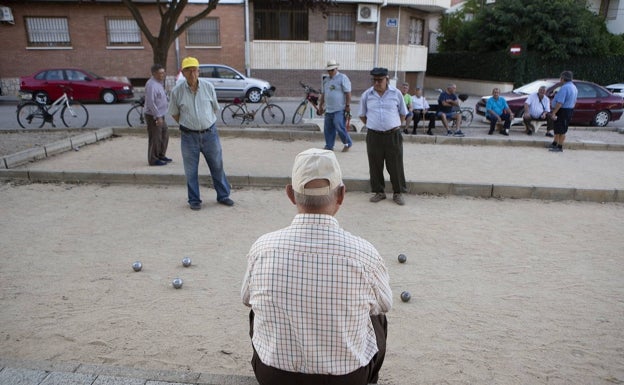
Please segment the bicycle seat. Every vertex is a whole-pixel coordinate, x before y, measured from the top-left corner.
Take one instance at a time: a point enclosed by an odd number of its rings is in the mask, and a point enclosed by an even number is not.
[[[469,96],[466,94],[458,94],[458,98],[463,102],[467,100]]]

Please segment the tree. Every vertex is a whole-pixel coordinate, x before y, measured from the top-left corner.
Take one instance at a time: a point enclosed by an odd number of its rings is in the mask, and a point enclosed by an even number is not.
[[[456,31],[452,30],[448,33],[442,29],[445,41],[440,46],[449,51],[470,49],[479,52],[506,50],[511,43],[522,43],[527,50],[540,53],[545,60],[554,59],[565,60],[572,56],[603,56],[611,53],[608,48],[613,44],[612,35],[607,30],[603,19],[588,9],[584,0],[561,0],[555,1],[533,0],[499,0],[493,4],[481,7],[477,5],[477,13],[474,20],[462,23]]]
[[[203,10],[188,19],[178,26],[178,21],[188,3],[188,0],[155,0],[161,19],[158,35],[154,35],[150,30],[146,24],[139,8],[141,6],[146,6],[146,3],[140,3],[129,0],[121,0],[123,4],[127,7],[152,48],[153,52],[153,62],[166,65],[169,49],[175,40],[179,36],[192,25],[206,16],[217,7],[218,0],[208,0]],[[265,0],[265,1],[283,4],[288,4],[294,7],[304,7],[308,9],[317,9],[325,14],[328,7],[333,4],[333,0]]]

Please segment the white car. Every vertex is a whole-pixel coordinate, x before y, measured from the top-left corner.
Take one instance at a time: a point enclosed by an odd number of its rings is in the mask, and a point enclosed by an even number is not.
[[[606,88],[612,93],[616,95],[618,95],[624,97],[624,83],[619,83],[615,84],[612,84],[604,87]]]
[[[247,77],[231,67],[219,64],[200,64],[199,69],[199,77],[209,80],[214,86],[219,100],[226,101],[231,101],[237,98],[246,99],[253,103],[260,102],[263,90],[272,88],[270,83],[264,80]],[[178,83],[184,79],[180,71],[176,80]]]

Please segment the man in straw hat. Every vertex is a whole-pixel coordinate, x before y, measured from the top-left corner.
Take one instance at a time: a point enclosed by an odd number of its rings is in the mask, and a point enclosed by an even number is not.
[[[346,127],[346,114],[350,114],[351,88],[351,83],[348,77],[342,73],[338,71],[339,64],[333,59],[327,62],[326,70],[329,76],[323,78],[321,95],[319,101],[319,114],[325,113],[324,124],[325,149],[329,150],[333,150],[337,133],[344,146],[342,151],[345,152],[349,150],[353,143],[348,133],[348,127]]]
[[[253,352],[252,364],[257,380],[261,385],[276,384],[351,384],[364,385],[377,382],[378,374],[384,360],[387,332],[386,314],[392,307],[392,297],[387,270],[379,253],[369,242],[342,229],[334,217],[344,200],[345,192],[340,168],[334,153],[328,150],[310,149],[296,155],[292,172],[292,183],[286,187],[286,195],[297,208],[298,213],[288,227],[262,236],[252,246],[247,256],[248,264],[241,291],[243,303],[250,307],[250,330]]]
[[[193,57],[185,57],[182,62],[182,73],[186,81],[178,83],[172,91],[169,107],[169,112],[179,124],[181,135],[181,149],[187,185],[188,202],[191,210],[200,210],[202,201],[200,197],[198,171],[200,153],[204,156],[209,168],[213,184],[217,194],[217,202],[227,206],[233,206],[234,202],[230,198],[230,185],[224,171],[222,155],[222,149],[216,126],[217,117],[219,106],[214,86],[206,80],[199,78],[199,61]]]

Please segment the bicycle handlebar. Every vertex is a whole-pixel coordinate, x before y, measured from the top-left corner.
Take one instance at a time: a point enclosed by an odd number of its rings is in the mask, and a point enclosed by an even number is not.
[[[306,93],[313,93],[320,94],[320,91],[315,90],[315,89],[310,86],[305,84],[301,81],[300,80],[300,84],[304,89]]]

